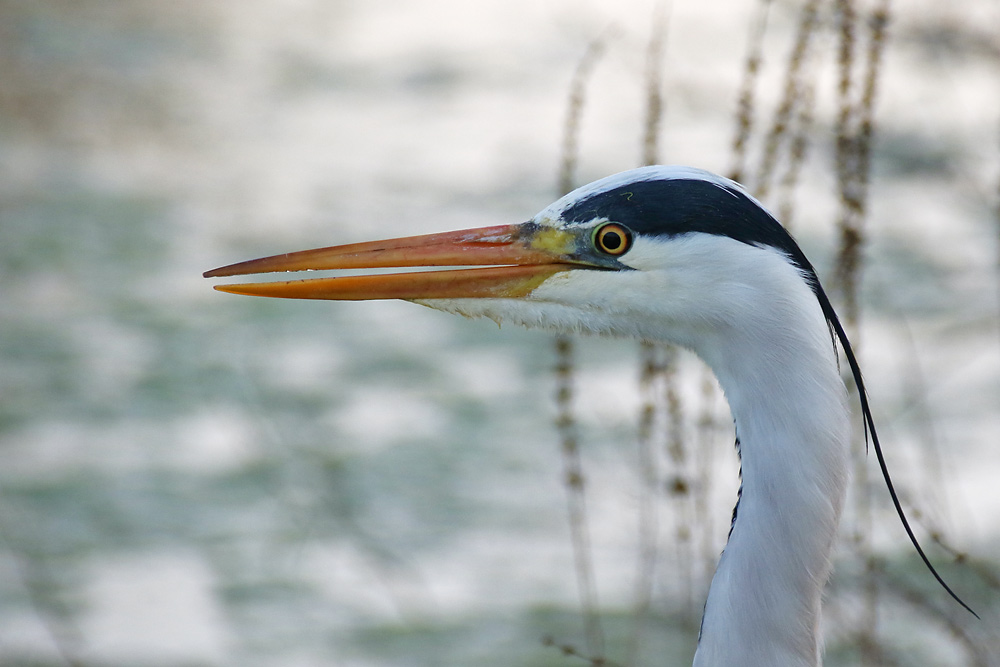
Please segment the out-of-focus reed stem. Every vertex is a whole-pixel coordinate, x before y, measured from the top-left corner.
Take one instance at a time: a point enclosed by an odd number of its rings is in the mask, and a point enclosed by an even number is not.
[[[640,482],[638,500],[639,506],[638,525],[639,555],[634,591],[634,619],[627,649],[626,665],[640,664],[643,633],[651,604],[658,553],[659,524],[658,505],[660,479],[654,442],[655,426],[660,407],[655,387],[665,378],[665,370],[659,358],[664,346],[644,341],[640,346],[640,385],[641,403],[637,445]],[[641,140],[641,163],[645,165],[656,164],[659,160],[660,123],[663,114],[662,73],[670,6],[666,0],[655,3],[646,55],[645,89],[646,93],[645,115]]]
[[[603,664],[604,634],[599,610],[586,505],[585,476],[579,451],[579,444],[573,405],[574,387],[574,344],[571,336],[559,335],[555,341],[556,363],[555,373],[556,387],[556,425],[559,434],[564,473],[570,529],[578,591],[583,611],[584,630],[587,653],[594,664]],[[578,142],[580,122],[586,99],[586,86],[597,63],[605,51],[610,34],[605,34],[590,44],[578,64],[571,82],[565,121],[558,181],[559,195],[573,190],[578,159]]]
[[[756,84],[762,60],[763,46],[771,0],[760,0],[754,22],[751,30],[748,49],[738,101],[736,129],[732,147],[732,164],[727,174],[729,178],[738,182],[743,182],[748,143],[753,129]]]
[[[858,334],[860,276],[865,239],[863,223],[866,215],[875,99],[889,13],[889,0],[878,0],[866,21],[869,31],[861,81],[861,98],[855,98],[855,55],[857,50],[859,19],[853,0],[836,0],[835,9],[839,39],[838,52],[838,112],[836,124],[836,171],[840,209],[838,228],[840,239],[836,265],[836,283],[840,292],[845,323],[852,332],[855,349],[859,347]],[[865,564],[864,606],[857,627],[857,640],[862,665],[879,665],[882,659],[877,638],[878,620],[878,580],[875,575],[876,561],[871,543],[873,516],[864,438],[855,438],[855,523],[853,541],[856,552]]]
[[[757,197],[763,199],[767,197],[780,154],[778,150],[791,132],[793,121],[797,119],[796,109],[801,108],[806,96],[804,90],[807,86],[803,81],[802,72],[807,62],[810,47],[817,23],[819,0],[808,0],[802,9],[794,43],[787,62],[783,94],[770,128],[766,137],[760,162],[756,175],[756,186],[754,190]],[[797,166],[797,162],[793,159],[790,164]],[[804,140],[804,136],[800,132],[797,136]],[[789,174],[794,174],[794,170],[789,170]]]

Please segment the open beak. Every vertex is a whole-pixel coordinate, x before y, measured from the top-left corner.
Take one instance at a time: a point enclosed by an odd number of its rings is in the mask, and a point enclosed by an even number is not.
[[[523,298],[554,273],[574,268],[575,237],[569,232],[532,223],[523,223],[313,249],[241,262],[205,272],[204,277],[232,276],[271,272],[399,267],[476,266],[481,268],[423,271],[271,282],[216,285],[214,289],[235,294],[287,298],[341,300],[467,298]]]

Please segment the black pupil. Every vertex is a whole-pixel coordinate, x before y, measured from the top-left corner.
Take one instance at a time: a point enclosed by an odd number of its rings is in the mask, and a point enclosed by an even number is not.
[[[618,232],[612,231],[607,231],[602,234],[601,237],[602,244],[606,250],[613,251],[619,249],[622,245],[623,241],[622,237]]]

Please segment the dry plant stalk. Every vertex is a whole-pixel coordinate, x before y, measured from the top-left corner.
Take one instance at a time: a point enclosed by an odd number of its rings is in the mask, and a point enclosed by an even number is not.
[[[857,273],[860,255],[862,203],[852,190],[856,187],[853,121],[856,110],[852,100],[854,63],[856,13],[852,0],[835,0],[834,4],[838,31],[838,83],[837,87],[838,111],[835,127],[835,170],[840,208],[838,227],[840,236],[835,279],[842,297],[846,325],[852,330],[854,342],[858,345],[857,335],[858,313],[856,292],[859,286]],[[862,588],[862,613],[855,619],[853,636],[860,653],[861,665],[874,665],[877,657],[873,647],[877,641],[877,592],[871,543],[872,525],[871,492],[865,453],[866,448],[856,436],[853,441],[855,512],[851,543],[856,557],[864,562],[864,584]]]
[[[555,369],[556,383],[557,426],[564,471],[564,482],[567,493],[567,505],[577,584],[583,611],[584,631],[588,654],[600,658],[604,652],[604,634],[599,612],[599,602],[597,597],[586,503],[584,475],[579,449],[575,418],[573,408],[574,345],[570,337],[560,336],[556,338],[557,365]]]
[[[582,654],[572,645],[557,643],[553,637],[549,636],[542,637],[542,645],[558,649],[564,656],[578,658],[592,667],[621,667],[619,664],[602,657],[593,657]]]
[[[764,142],[763,151],[756,175],[755,195],[762,199],[767,196],[779,156],[779,149],[786,138],[791,132],[792,123],[800,116],[795,111],[801,107],[807,85],[803,83],[802,71],[807,62],[812,39],[817,25],[819,0],[807,0],[802,10],[793,47],[789,55],[786,69],[783,94]],[[804,142],[804,134],[798,134]],[[794,146],[791,150],[794,158]]]
[[[858,17],[852,0],[836,0],[835,9],[839,39],[838,54],[838,113],[836,123],[836,172],[840,210],[838,225],[840,240],[836,269],[836,283],[841,291],[846,325],[852,329],[857,349],[861,253],[865,238],[863,224],[866,215],[875,94],[889,13],[889,0],[879,0],[868,20],[870,31],[859,100],[854,97],[854,78]],[[873,517],[864,438],[855,438],[855,527],[852,541],[856,552],[865,564],[865,583],[863,589],[863,612],[858,619],[856,638],[862,664],[881,664],[883,659],[877,638],[878,594],[877,564],[871,543]]]
[[[662,76],[666,33],[669,25],[669,9],[666,0],[662,0],[655,5],[652,23],[652,33],[647,47],[646,60],[646,110],[642,141],[642,165],[656,165],[659,159],[658,152],[660,123],[663,115]]]
[[[555,339],[556,363],[555,371],[556,391],[556,424],[559,435],[567,497],[568,514],[578,591],[583,611],[584,631],[588,655],[593,656],[590,660],[595,665],[609,664],[603,660],[604,648],[604,635],[599,611],[586,506],[585,479],[579,449],[575,417],[573,408],[574,346],[572,337],[561,335]],[[558,182],[559,195],[565,194],[573,189],[578,158],[578,140],[580,120],[585,103],[586,87],[595,66],[605,51],[609,33],[590,43],[579,63],[571,82],[565,122]]]
[[[868,19],[870,30],[860,99],[855,102],[853,76],[857,18],[852,0],[837,0],[836,4],[840,41],[838,53],[839,76],[838,89],[839,110],[836,125],[836,174],[841,208],[838,226],[841,240],[837,263],[837,282],[843,298],[846,324],[856,330],[858,317],[859,274],[861,266],[861,252],[864,242],[863,225],[867,204],[875,97],[889,14],[889,0],[880,0]]]
[[[592,75],[594,68],[606,51],[608,42],[614,34],[614,29],[608,29],[604,34],[590,43],[579,61],[571,81],[565,120],[563,126],[563,137],[557,189],[559,197],[573,190],[579,153],[579,135],[580,121],[585,104],[586,86]]]
[[[771,2],[771,0],[760,0],[756,18],[751,30],[749,44],[738,101],[736,132],[732,146],[733,162],[727,176],[736,182],[743,182],[748,142],[753,128],[756,84],[762,60],[763,44]]]
[[[638,529],[639,555],[635,585],[634,620],[628,645],[626,665],[639,664],[643,632],[652,602],[655,570],[658,554],[659,520],[658,514],[659,478],[656,453],[653,443],[657,415],[663,412],[654,387],[665,380],[666,370],[658,357],[665,346],[643,341],[640,345],[640,392],[642,396],[637,447],[640,478]],[[645,166],[658,163],[659,128],[663,112],[662,81],[662,69],[669,7],[664,0],[655,4],[651,35],[646,52],[646,107],[641,146],[641,161]]]
[[[794,193],[806,154],[809,142],[809,137],[813,127],[813,118],[815,102],[815,88],[813,82],[809,80],[803,84],[798,105],[792,121],[793,127],[786,168],[779,182],[779,193],[780,203],[778,207],[779,219],[786,228],[792,230],[794,214]]]

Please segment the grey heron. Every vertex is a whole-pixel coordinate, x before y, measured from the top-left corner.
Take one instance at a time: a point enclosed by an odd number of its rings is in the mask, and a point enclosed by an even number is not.
[[[844,329],[810,262],[790,235],[765,208],[736,183],[699,169],[653,165],[608,177],[572,191],[524,223],[306,250],[239,263],[206,272],[206,277],[299,270],[425,267],[476,267],[215,286],[219,290],[239,294],[288,298],[341,300],[404,299],[447,312],[563,332],[582,332],[677,344],[692,350],[711,367],[725,393],[735,422],[742,482],[727,541],[710,586],[694,661],[695,666],[815,666],[821,663],[820,614],[849,477],[850,414],[847,391],[839,373],[838,341],[857,385],[866,435],[871,439],[894,505],[913,544],[931,572],[952,596],[965,606],[938,575],[917,542],[900,505],[886,467],[858,362]]]

